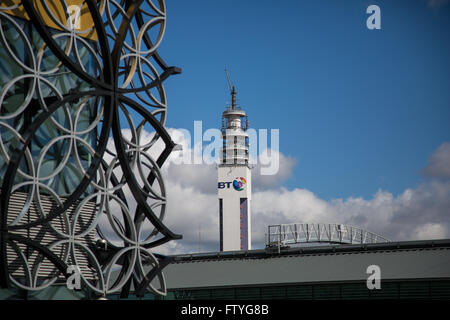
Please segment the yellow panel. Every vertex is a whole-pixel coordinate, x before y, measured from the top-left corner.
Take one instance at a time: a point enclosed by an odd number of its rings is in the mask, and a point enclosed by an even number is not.
[[[86,3],[83,4],[84,0],[66,0],[68,14],[66,13],[60,0],[40,0],[38,1],[33,1],[36,10],[46,25],[51,28],[59,30],[63,30],[61,25],[66,26],[68,29],[71,21],[72,25],[76,32],[83,32],[78,35],[93,40],[97,40],[97,35],[95,31],[93,20]],[[17,8],[12,10],[1,11],[6,13],[23,19],[30,20],[22,5]],[[3,0],[2,7],[10,7],[21,2],[20,0]],[[45,2],[50,12],[47,12],[44,7]],[[71,20],[67,18],[71,16]]]

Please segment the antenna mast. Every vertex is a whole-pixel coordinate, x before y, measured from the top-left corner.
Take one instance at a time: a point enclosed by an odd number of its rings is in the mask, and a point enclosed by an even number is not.
[[[230,91],[232,98],[232,110],[235,110],[236,104],[236,92],[235,87],[231,85],[231,83],[229,75],[227,70],[225,67],[225,71],[228,83],[230,90]]]
[[[230,78],[227,70],[225,67],[225,71],[229,87],[230,91],[230,93],[232,92],[232,88]]]

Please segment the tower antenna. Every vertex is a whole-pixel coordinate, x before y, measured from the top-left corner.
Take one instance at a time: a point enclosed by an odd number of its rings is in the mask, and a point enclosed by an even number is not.
[[[225,71],[229,87],[230,91],[230,93],[232,92],[232,88],[230,79],[227,68],[225,68]]]
[[[235,110],[236,104],[236,91],[234,85],[232,87],[230,79],[228,72],[228,71],[225,67],[225,71],[228,83],[230,90],[230,91],[232,98],[232,110]]]

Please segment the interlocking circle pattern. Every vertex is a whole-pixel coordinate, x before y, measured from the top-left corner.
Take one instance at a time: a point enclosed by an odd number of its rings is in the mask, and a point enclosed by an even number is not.
[[[69,278],[68,267],[74,265],[79,267],[83,288],[102,295],[118,292],[127,296],[132,285],[140,295],[148,289],[160,295],[167,293],[162,269],[170,260],[152,254],[151,249],[181,236],[174,233],[163,223],[166,207],[166,191],[160,169],[175,145],[165,128],[167,106],[163,82],[172,74],[181,73],[179,68],[167,66],[157,52],[166,27],[166,8],[163,0],[100,0],[22,0],[0,2],[0,247],[0,287],[14,286],[29,290],[39,290]]]

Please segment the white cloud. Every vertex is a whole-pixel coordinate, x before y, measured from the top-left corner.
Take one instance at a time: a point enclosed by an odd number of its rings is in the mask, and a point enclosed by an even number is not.
[[[303,189],[288,190],[283,187],[278,189],[271,189],[255,192],[252,197],[252,240],[254,244],[259,247],[264,247],[265,235],[268,225],[278,224],[300,222],[323,222],[327,221],[331,222],[326,213],[330,211],[329,204],[325,201],[318,198],[310,191]]]
[[[396,197],[389,192],[380,190],[370,199],[350,197],[346,199],[334,199],[330,201],[326,201],[319,198],[310,191],[300,189],[288,190],[284,189],[256,192],[253,197],[253,242],[260,247],[264,246],[264,235],[267,231],[267,226],[271,224],[303,222],[320,223],[341,223],[363,228],[386,237],[394,241],[434,238],[444,238],[449,236],[450,224],[450,183],[432,181],[421,185],[415,189],[408,189]]]
[[[401,194],[395,197],[389,192],[380,190],[370,199],[366,199],[350,197],[346,199],[335,199],[328,201],[321,199],[310,191],[303,189],[288,190],[284,188],[272,189],[254,192],[252,202],[252,242],[254,248],[264,248],[265,236],[268,226],[273,224],[303,222],[318,223],[341,223],[363,228],[386,237],[394,241],[443,238],[449,237],[450,223],[450,183],[433,181],[421,185],[414,189],[407,189]],[[173,224],[175,231],[183,234],[184,238],[172,253],[197,252],[199,223],[201,223],[203,251],[217,251],[219,227],[218,219],[217,198],[216,194],[205,194],[191,188],[185,188],[178,186],[169,186],[169,192],[169,216],[168,221],[177,220]],[[180,197],[181,192],[184,196]]]
[[[168,180],[181,186],[185,188],[193,188],[196,190],[206,194],[217,194],[217,170],[215,165],[185,164],[172,164],[167,165],[167,169],[164,165],[164,171]]]
[[[253,246],[263,248],[268,225],[274,224],[301,222],[341,223],[363,228],[394,240],[410,240],[432,238],[444,238],[449,236],[450,224],[450,182],[433,180],[423,183],[414,189],[408,189],[396,197],[388,191],[380,190],[370,199],[355,197],[326,201],[318,197],[311,191],[297,188],[290,190],[278,187],[277,182],[290,177],[296,160],[280,154],[280,170],[277,176],[258,176],[258,170],[253,170],[252,231]],[[189,215],[189,223],[178,223],[177,227],[182,228],[176,231],[185,234],[185,240],[181,241],[175,252],[198,251],[199,222],[202,226],[202,251],[217,250],[219,227],[217,216],[216,171],[206,166],[170,166],[167,185],[169,203],[174,200],[177,205],[171,205],[170,216],[174,219],[181,215]],[[184,206],[180,204],[179,192],[189,195],[183,199],[200,205],[199,209]],[[442,147],[433,154],[442,155]],[[194,179],[195,175],[201,179]]]
[[[277,156],[273,156],[274,151],[272,151],[272,156],[278,159],[279,163],[279,168],[276,174],[270,175],[265,175],[261,174],[261,162],[257,162],[256,166],[252,169],[252,183],[254,187],[254,191],[267,189],[267,188],[279,186],[286,180],[292,176],[292,172],[294,168],[297,163],[297,159],[285,155],[280,152],[276,152],[279,154]]]
[[[252,230],[253,248],[263,248],[268,225],[274,224],[299,222],[324,223],[341,223],[363,228],[386,237],[394,241],[443,238],[450,236],[450,181],[432,179],[404,192],[397,196],[385,190],[380,190],[369,199],[354,197],[342,199],[323,200],[309,190],[296,188],[291,190],[280,187],[280,182],[290,177],[296,161],[280,153],[280,170],[276,176],[258,176],[258,170],[253,170]],[[156,252],[167,254],[198,252],[199,246],[203,252],[219,250],[219,232],[217,186],[217,172],[214,165],[197,165],[177,164],[173,157],[181,157],[180,153],[173,153],[163,167],[168,200],[166,217],[163,221],[172,231],[183,235],[183,239],[170,242],[155,249]],[[441,168],[438,176],[442,177],[442,155],[446,153],[447,144],[443,144],[431,155],[428,167]],[[183,145],[185,152],[192,152],[180,132],[173,129],[168,129],[175,141]],[[150,140],[151,135],[145,137]]]
[[[209,193],[204,193],[193,187],[185,187],[177,183],[167,181],[168,197],[167,214],[164,222],[172,231],[183,234],[183,239],[171,242],[177,242],[176,251],[181,253],[188,252],[197,252],[200,245],[202,251],[219,251],[218,214],[218,205],[217,196]],[[166,252],[170,244],[162,246]]]
[[[219,232],[217,186],[217,169],[215,164],[184,164],[176,159],[170,157],[163,167],[163,171],[168,195],[167,217],[165,222],[174,232],[183,234],[183,240],[176,241],[180,244],[175,245],[167,244],[157,249],[163,252],[197,252],[199,247],[204,251],[219,251]],[[259,162],[252,170],[252,185],[257,186],[254,190],[265,190],[271,187],[276,187],[291,176],[296,160],[281,153],[277,154],[280,164],[280,170],[274,175],[261,175]],[[183,146],[183,151],[174,156],[180,158],[186,155],[188,159],[195,155],[190,147],[190,143],[186,141],[180,131],[173,129],[168,129],[175,142]]]
[[[417,239],[441,239],[447,236],[447,227],[444,225],[436,223],[428,223],[422,226],[418,226],[415,231],[416,236],[417,234]]]
[[[439,8],[439,7],[447,5],[449,2],[449,0],[427,0],[428,6],[432,8]]]
[[[438,147],[431,155],[428,162],[427,166],[424,170],[425,174],[432,177],[439,177],[450,178],[450,142],[445,142]]]

